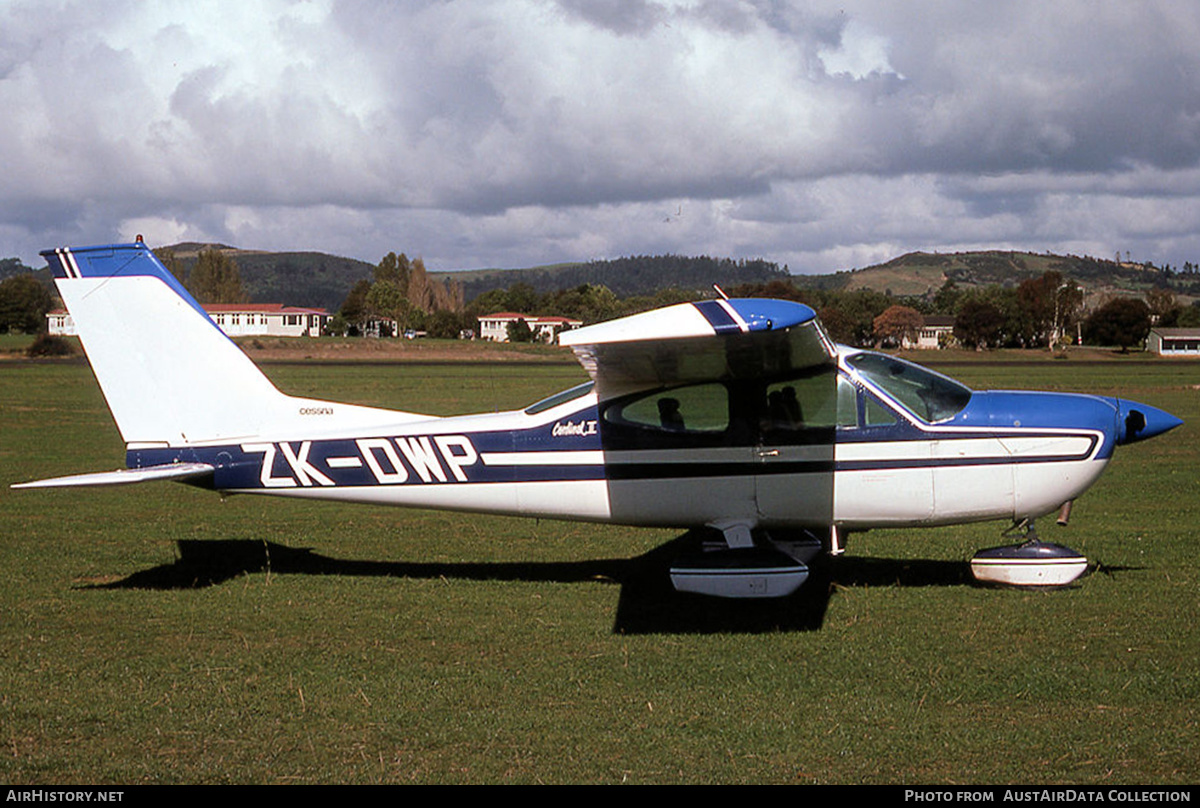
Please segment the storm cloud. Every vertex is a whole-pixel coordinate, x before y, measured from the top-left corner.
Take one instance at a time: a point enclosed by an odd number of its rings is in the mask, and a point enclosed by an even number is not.
[[[1190,2],[1100,3],[1070,0],[1052,3],[688,2],[549,0],[455,3],[261,2],[227,4],[117,0],[48,3],[13,0],[0,5],[0,156],[0,255],[18,255],[35,266],[37,250],[53,246],[126,240],[141,232],[153,244],[209,239],[259,249],[316,249],[375,261],[390,249],[421,255],[432,269],[510,266],[660,252],[768,258],[803,273],[861,266],[911,250],[1014,248],[1111,256],[1118,251],[1161,264],[1200,260],[1200,8]]]

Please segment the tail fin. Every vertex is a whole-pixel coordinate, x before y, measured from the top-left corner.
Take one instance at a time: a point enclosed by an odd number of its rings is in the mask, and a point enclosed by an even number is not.
[[[300,417],[314,410],[311,402],[282,395],[241,350],[221,330],[144,243],[57,249],[44,252],[124,441],[131,445],[177,446],[201,443],[231,442],[315,424]],[[342,405],[317,408],[324,415],[345,415],[355,423],[411,420],[420,416]],[[345,418],[324,419],[320,426],[331,427]]]

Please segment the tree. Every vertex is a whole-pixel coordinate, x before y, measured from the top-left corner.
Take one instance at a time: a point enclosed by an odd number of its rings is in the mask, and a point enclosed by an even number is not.
[[[356,336],[361,334],[366,321],[370,315],[367,303],[367,298],[371,288],[371,282],[365,278],[358,281],[352,288],[340,307],[339,314],[346,324],[346,333],[351,336]]]
[[[540,299],[538,293],[530,284],[523,282],[518,282],[511,285],[507,291],[507,307],[510,311],[529,314],[533,314],[539,310]]]
[[[954,331],[955,338],[966,347],[976,349],[984,349],[1001,344],[1005,322],[1004,314],[993,304],[985,300],[971,299],[963,304],[955,318]]]
[[[12,276],[34,272],[33,268],[27,266],[19,258],[13,257],[0,259],[0,279],[6,279]]]
[[[825,306],[818,311],[818,316],[829,335],[835,342],[851,344],[855,337],[855,324],[841,309],[834,306]]]
[[[445,310],[441,310],[434,313],[429,319],[427,325],[427,330],[430,337],[452,339],[457,338],[462,331],[473,327],[473,322],[463,314]]]
[[[1151,325],[1151,316],[1149,307],[1142,301],[1133,298],[1119,297],[1110,301],[1095,311],[1084,323],[1084,335],[1089,343],[1103,345],[1118,345],[1123,353],[1127,353],[1130,346],[1141,344],[1147,338]]]
[[[874,335],[873,320],[884,312],[893,302],[885,295],[870,289],[863,288],[831,297],[826,307],[838,311],[837,319],[846,325],[843,336],[834,335],[834,339],[850,344],[862,346],[872,344]]]
[[[435,286],[440,288],[440,284],[430,280],[426,271],[422,260],[418,258],[411,265],[408,277],[408,284],[405,295],[414,308],[423,312],[431,312],[438,308],[436,300]]]
[[[30,274],[12,276],[0,283],[0,333],[16,330],[26,333],[36,333],[44,330],[46,326],[46,315],[53,305],[53,298],[47,289]]]
[[[323,329],[323,334],[327,336],[334,336],[343,337],[348,335],[351,329],[351,325],[346,319],[340,311],[331,317],[326,323]]]
[[[494,289],[483,293],[474,299],[467,308],[469,313],[478,316],[504,311],[508,309],[508,302],[507,291],[500,289]]]
[[[369,311],[384,318],[388,318],[395,321],[397,328],[396,336],[400,336],[409,325],[415,313],[414,308],[408,299],[401,291],[396,283],[389,281],[378,281],[371,285],[366,298],[366,304]]]
[[[410,271],[410,261],[403,252],[398,256],[393,252],[389,252],[378,264],[374,273],[375,282],[385,281],[394,283],[407,297]]]
[[[1084,295],[1083,289],[1074,282],[1068,282],[1059,287],[1056,296],[1055,336],[1060,341],[1064,339],[1069,343],[1071,341],[1070,334],[1077,322],[1083,309]]]
[[[1193,328],[1200,327],[1200,306],[1193,305],[1182,308],[1175,324],[1176,327]]]
[[[534,334],[531,328],[524,319],[519,319],[509,322],[506,328],[509,342],[532,342],[534,339]]]
[[[893,305],[873,319],[873,332],[877,340],[881,343],[887,342],[903,346],[907,343],[915,343],[924,324],[924,318],[919,312],[910,307],[899,305]]]
[[[172,249],[166,248],[159,248],[154,250],[154,254],[169,272],[182,284],[186,285],[187,278],[185,270],[183,266],[176,257]]]
[[[953,314],[963,294],[953,279],[948,279],[938,290],[933,299],[933,313],[946,315]]]
[[[236,261],[224,252],[217,249],[207,249],[200,252],[196,263],[188,277],[187,284],[188,291],[201,303],[226,304],[236,304],[248,302],[248,296],[243,289],[239,271]]]
[[[72,356],[75,352],[73,344],[63,337],[42,332],[27,349],[25,354],[31,358]]]
[[[1057,328],[1056,317],[1059,312],[1058,292],[1064,286],[1062,273],[1054,271],[1046,271],[1041,278],[1027,279],[1020,283],[1017,290],[1017,300],[1021,314],[1019,318],[1021,341],[1026,347],[1049,344],[1052,334]]]
[[[1177,302],[1175,295],[1169,289],[1153,288],[1146,292],[1146,302],[1150,310],[1153,323],[1162,327],[1174,327],[1182,311],[1182,307]]]

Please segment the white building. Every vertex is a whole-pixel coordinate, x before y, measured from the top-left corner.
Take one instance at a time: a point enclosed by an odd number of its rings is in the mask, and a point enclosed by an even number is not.
[[[54,309],[47,313],[47,327],[48,333],[53,335],[72,336],[77,335],[77,331],[73,320],[68,312],[64,309]]]
[[[1200,328],[1153,328],[1149,334],[1147,342],[1147,350],[1165,356],[1200,356]]]
[[[320,336],[329,316],[325,310],[317,308],[289,307],[280,304],[204,304],[203,308],[227,336]],[[65,309],[54,309],[47,314],[48,333],[59,335],[73,335],[77,333],[73,319]]]
[[[282,304],[203,304],[203,308],[220,328],[229,336],[320,336],[329,316],[325,309],[282,306]]]
[[[499,342],[508,342],[508,325],[519,320],[524,320],[534,334],[536,340],[548,343],[555,343],[559,332],[580,327],[583,321],[559,316],[532,316],[511,312],[499,312],[478,317],[479,329],[479,337],[484,340]]]
[[[955,318],[951,316],[927,315],[924,319],[924,324],[919,334],[917,342],[914,347],[918,349],[939,349],[953,340],[953,331]]]

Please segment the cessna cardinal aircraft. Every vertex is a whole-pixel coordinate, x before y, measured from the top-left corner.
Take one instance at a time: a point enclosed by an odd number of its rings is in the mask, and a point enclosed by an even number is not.
[[[1095,481],[1118,446],[1157,435],[1182,423],[1162,410],[1113,397],[1029,392],[975,392],[949,378],[891,356],[835,345],[805,304],[765,299],[721,299],[672,306],[562,334],[593,380],[517,411],[447,418],[292,397],[279,392],[141,242],[44,252],[127,448],[126,469],[31,482],[13,487],[81,486],[176,480],[228,494],[249,493],[652,526],[711,529],[716,547],[677,564],[671,575],[677,589],[735,597],[787,595],[803,582],[815,547],[839,552],[846,532],[872,528],[940,525],[1006,519],[1021,528],[1073,501]],[[1036,552],[1001,563],[1029,561]]]

